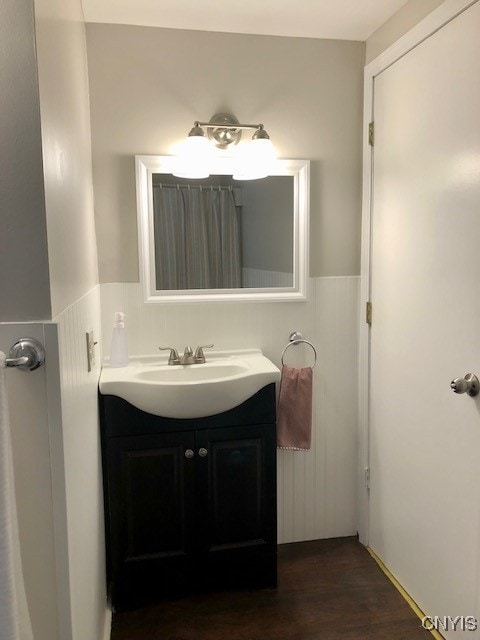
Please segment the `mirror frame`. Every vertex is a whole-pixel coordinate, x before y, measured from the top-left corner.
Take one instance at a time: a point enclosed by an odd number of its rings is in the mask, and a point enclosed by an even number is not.
[[[153,222],[153,197],[152,176],[159,173],[172,174],[175,160],[174,156],[135,155],[139,262],[139,269],[145,303],[184,303],[212,301],[306,301],[309,237],[310,165],[310,160],[283,159],[276,161],[276,169],[269,175],[280,176],[293,176],[294,180],[293,287],[288,287],[235,289],[159,290],[155,288],[155,260]],[[233,175],[233,162],[231,157],[221,157],[210,172],[215,175]]]

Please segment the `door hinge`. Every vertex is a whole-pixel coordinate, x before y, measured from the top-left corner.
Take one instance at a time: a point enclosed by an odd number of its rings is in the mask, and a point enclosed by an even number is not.
[[[368,491],[370,488],[370,469],[369,467],[365,467],[364,470],[364,475],[365,487]]]
[[[368,142],[370,146],[374,146],[374,123],[373,121],[369,123],[368,128]]]
[[[370,325],[372,324],[372,304],[369,300],[367,303],[366,301],[366,323]]]

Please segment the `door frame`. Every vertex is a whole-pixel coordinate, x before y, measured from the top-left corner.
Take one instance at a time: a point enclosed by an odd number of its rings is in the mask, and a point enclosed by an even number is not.
[[[364,72],[363,158],[363,183],[361,249],[361,274],[360,309],[362,310],[359,337],[359,457],[357,507],[357,528],[360,542],[368,547],[369,541],[369,503],[368,476],[369,465],[370,379],[370,326],[365,320],[363,314],[371,295],[371,274],[372,264],[371,247],[372,229],[373,185],[374,173],[373,169],[374,147],[369,145],[369,124],[373,121],[374,109],[374,90],[375,78],[394,63],[459,15],[480,0],[446,0],[408,32],[366,66]]]

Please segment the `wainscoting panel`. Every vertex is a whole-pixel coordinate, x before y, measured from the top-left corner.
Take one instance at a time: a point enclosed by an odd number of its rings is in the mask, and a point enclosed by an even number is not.
[[[188,345],[215,343],[215,349],[258,348],[280,368],[282,351],[292,331],[298,330],[317,347],[318,361],[314,373],[314,396],[312,448],[309,452],[278,451],[278,525],[279,543],[351,535],[356,532],[357,424],[357,366],[359,311],[358,307],[359,277],[335,277],[331,278],[309,278],[307,302],[261,302],[169,304],[147,305],[143,303],[141,287],[138,283],[101,284],[103,353],[108,356],[114,312],[125,311],[130,355],[156,354],[159,346],[175,346],[181,351]],[[286,355],[286,363],[297,366],[308,366],[313,363],[311,350],[307,345],[290,348]]]
[[[98,411],[98,383],[101,361],[100,293],[98,286],[53,319],[58,326],[60,384],[62,413],[61,417],[62,427],[67,515],[68,547],[71,597],[72,635],[73,640],[88,638],[101,640],[109,637],[111,614],[107,607],[106,593],[103,503],[100,442]],[[89,373],[87,367],[86,332],[92,330],[97,341],[95,366]]]

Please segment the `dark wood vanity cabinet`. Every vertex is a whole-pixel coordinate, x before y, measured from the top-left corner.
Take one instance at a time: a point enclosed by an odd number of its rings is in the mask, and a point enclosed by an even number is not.
[[[100,396],[103,455],[108,574],[113,605],[118,610],[134,607],[163,596],[174,596],[207,588],[263,587],[276,585],[276,444],[274,385],[270,384],[240,406],[222,414],[196,420],[175,420],[146,414],[118,397]]]

